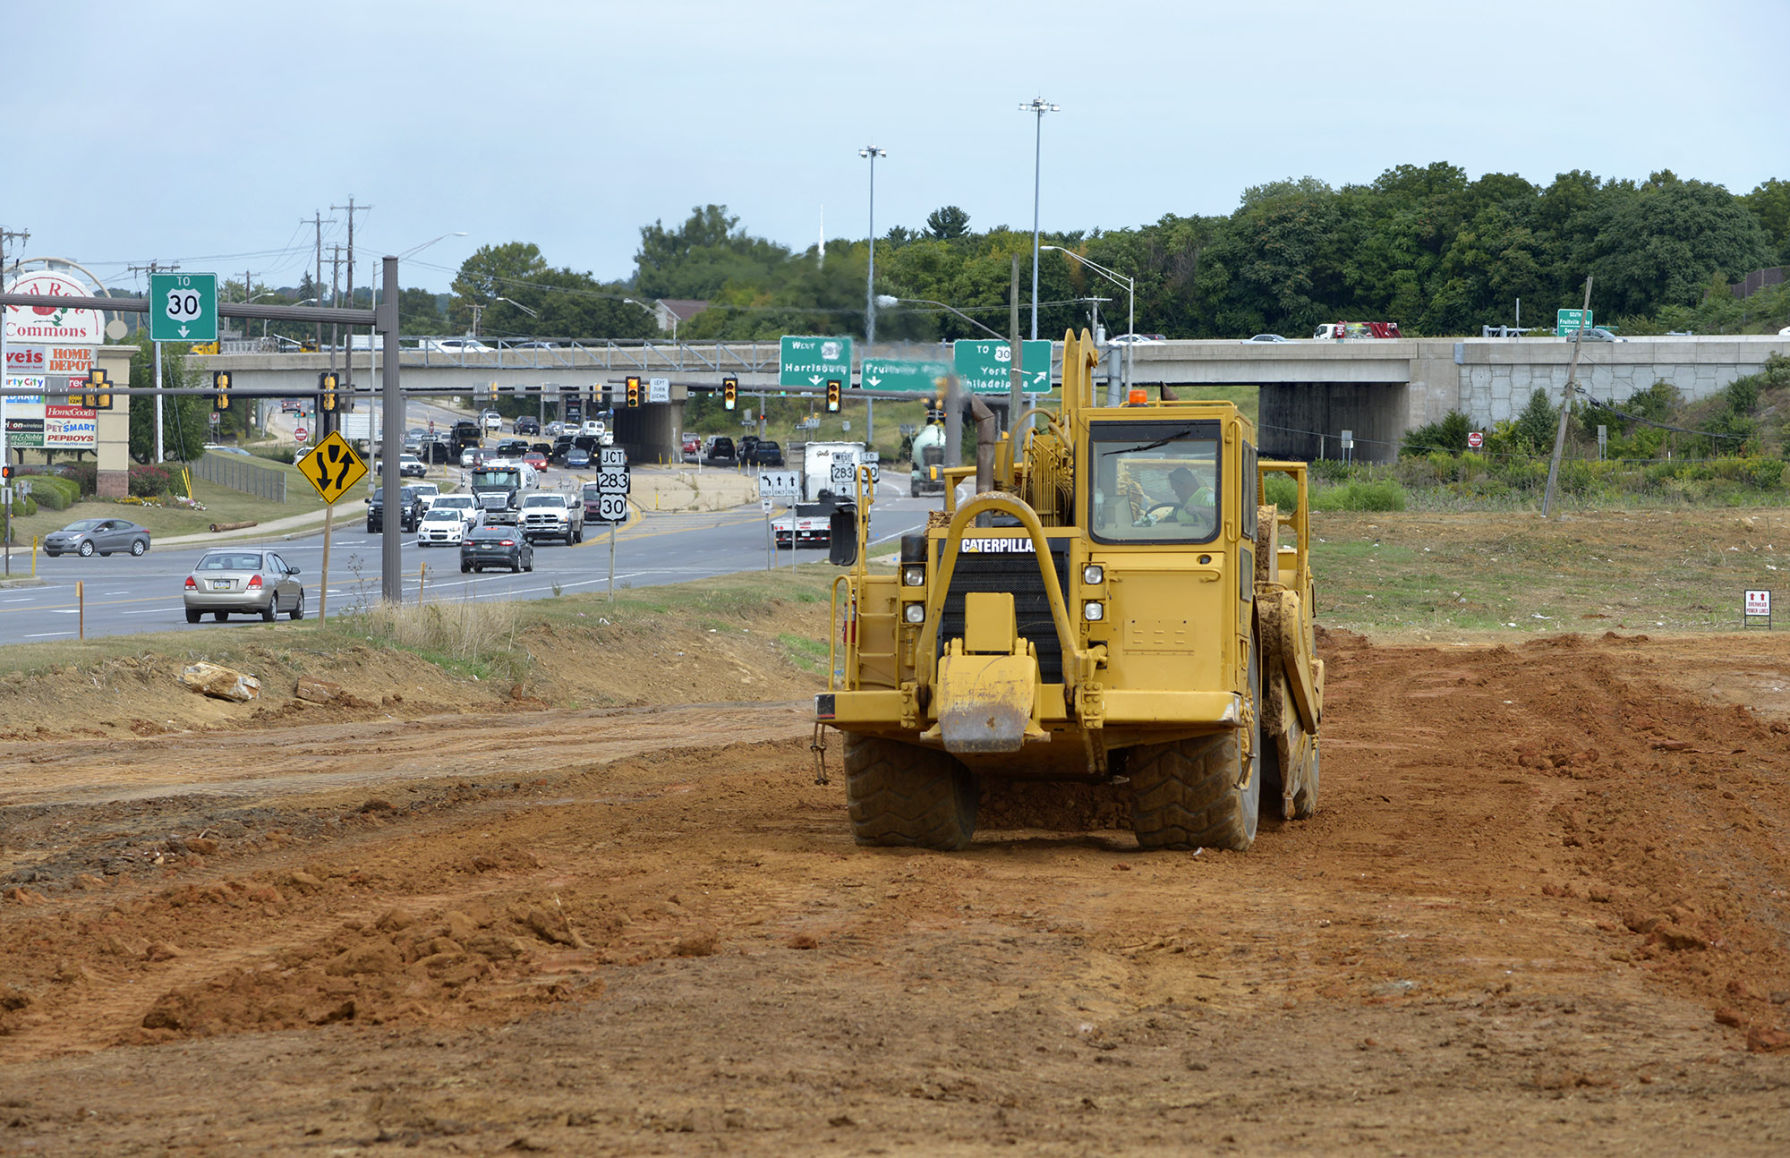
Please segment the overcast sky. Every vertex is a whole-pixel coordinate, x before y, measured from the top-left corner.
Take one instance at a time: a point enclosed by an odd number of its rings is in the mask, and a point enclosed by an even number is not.
[[[842,0],[643,0],[264,4],[68,2],[8,4],[0,226],[32,235],[6,255],[72,257],[123,291],[143,283],[127,266],[157,260],[276,286],[296,284],[313,259],[312,213],[323,211],[325,247],[347,239],[347,199],[372,207],[356,217],[357,284],[368,281],[367,256],[399,252],[459,230],[405,262],[401,281],[444,291],[460,262],[483,244],[534,241],[549,262],[610,279],[629,277],[643,224],[679,225],[697,204],[724,203],[748,232],[797,248],[867,232],[871,171],[857,150],[875,144],[875,228],[919,227],[935,207],[961,205],[975,228],[1032,225],[1035,117],[1018,107],[1038,95],[1061,107],[1042,121],[1041,219],[1044,230],[1133,228],[1167,215],[1228,214],[1249,185],[1309,174],[1335,186],[1368,181],[1395,164],[1456,163],[1472,177],[1506,171],[1543,185],[1567,169],[1638,180],[1663,167],[1743,193],[1769,177],[1790,178],[1790,0],[1356,3],[921,0],[871,5]]]

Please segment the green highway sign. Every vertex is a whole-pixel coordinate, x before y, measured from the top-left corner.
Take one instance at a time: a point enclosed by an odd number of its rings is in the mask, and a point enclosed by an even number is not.
[[[1563,336],[1581,329],[1581,319],[1584,328],[1590,328],[1594,325],[1593,318],[1594,311],[1577,309],[1558,309],[1557,314],[1556,336]]]
[[[152,273],[150,279],[149,306],[151,337],[154,342],[214,342],[218,340],[217,281],[215,274]]]
[[[954,341],[954,367],[965,389],[979,393],[1007,393],[1010,389],[1009,375],[1011,355],[1009,341],[979,340]],[[1024,380],[1022,387],[1026,393],[1045,393],[1051,390],[1052,343],[1048,340],[1025,340],[1022,347]]]
[[[849,337],[785,336],[781,338],[780,378],[779,385],[785,387],[823,388],[829,379],[838,379],[843,385],[850,382],[852,371],[852,341]]]
[[[912,360],[866,357],[863,362],[860,378],[862,389],[887,391],[935,392],[941,389],[939,380],[953,373],[952,363],[940,360]]]

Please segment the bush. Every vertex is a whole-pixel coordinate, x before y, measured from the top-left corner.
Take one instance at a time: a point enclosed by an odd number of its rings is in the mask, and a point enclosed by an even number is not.
[[[65,510],[79,500],[81,492],[79,483],[71,479],[55,476],[34,474],[29,477],[33,499],[39,507],[51,510]]]
[[[75,482],[80,496],[91,496],[97,492],[97,463],[89,460],[65,464],[55,468],[59,476]]]
[[[175,493],[182,476],[178,470],[159,464],[132,464],[129,469],[128,492],[131,496],[149,498]]]
[[[1405,435],[1401,445],[1400,455],[1416,455],[1438,450],[1458,453],[1468,449],[1468,436],[1473,428],[1469,416],[1455,409],[1436,422],[1408,431]]]
[[[1396,481],[1388,479],[1375,481],[1355,480],[1317,492],[1311,498],[1312,509],[1318,511],[1400,511],[1406,508],[1406,490]]]
[[[1262,503],[1276,505],[1282,512],[1295,510],[1298,502],[1298,485],[1292,478],[1282,474],[1269,474],[1264,480]]]

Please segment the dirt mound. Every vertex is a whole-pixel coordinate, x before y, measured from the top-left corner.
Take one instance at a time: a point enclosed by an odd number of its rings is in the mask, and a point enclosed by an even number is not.
[[[1140,853],[1116,789],[989,790],[976,843],[961,855],[855,848],[839,783],[816,785],[800,664],[759,626],[632,642],[678,663],[575,679],[590,659],[574,629],[541,643],[540,695],[407,717],[434,687],[389,708],[289,708],[202,731],[110,735],[97,699],[0,746],[0,1015],[9,1146],[70,1152],[131,1150],[172,1138],[272,1150],[319,1146],[810,1153],[863,1149],[1180,1152],[1194,1136],[1246,1152],[1780,1149],[1790,1058],[1790,641],[1774,636],[1567,635],[1475,646],[1390,644],[1340,630],[1321,633],[1329,680],[1321,810],[1311,821],[1267,825],[1250,853]],[[689,677],[684,707],[570,704],[574,687],[639,697],[648,681]],[[371,703],[363,678],[388,660],[354,655],[304,664]],[[162,1094],[104,1098],[141,1085],[147,1063]]]

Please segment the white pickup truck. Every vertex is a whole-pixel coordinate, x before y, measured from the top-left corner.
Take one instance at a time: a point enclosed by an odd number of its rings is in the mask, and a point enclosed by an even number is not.
[[[583,541],[584,507],[578,495],[559,492],[537,492],[525,495],[519,512],[522,532],[526,540],[531,544],[542,539],[561,539],[568,545]]]

